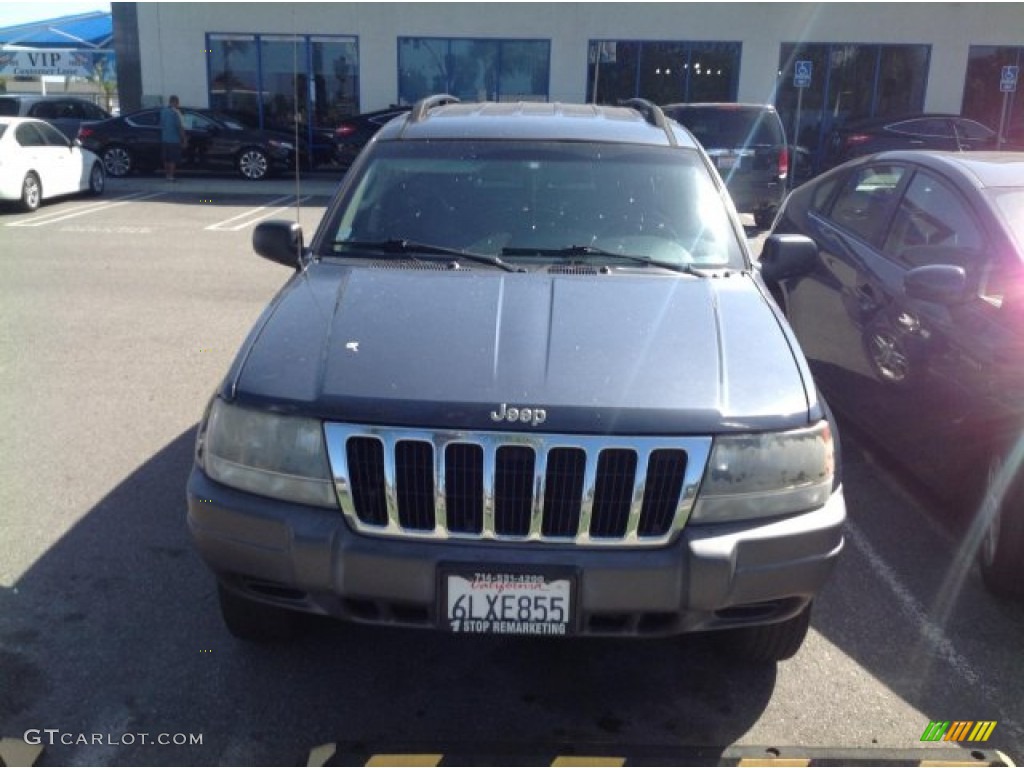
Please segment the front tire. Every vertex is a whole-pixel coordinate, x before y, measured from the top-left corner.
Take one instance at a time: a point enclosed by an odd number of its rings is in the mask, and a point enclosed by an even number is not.
[[[42,200],[42,189],[40,181],[37,175],[33,172],[29,172],[25,177],[23,181],[20,202],[20,207],[27,212],[35,212],[39,207]]]
[[[222,584],[218,584],[218,598],[223,621],[232,635],[244,641],[262,644],[286,641],[295,637],[298,616],[295,612],[247,599],[227,588]]]
[[[811,608],[810,603],[795,616],[779,623],[728,630],[725,634],[728,640],[729,651],[747,661],[763,663],[773,663],[786,660],[794,656],[803,644],[809,629]]]
[[[88,194],[95,196],[101,195],[105,188],[105,173],[102,165],[98,162],[93,164],[90,170],[89,179]]]
[[[101,157],[106,173],[113,177],[123,177],[128,175],[133,169],[134,164],[131,154],[125,147],[118,145],[113,145],[103,150]]]
[[[268,174],[270,166],[269,158],[265,152],[258,148],[247,148],[239,154],[237,164],[238,170],[243,177],[250,180],[261,180]]]

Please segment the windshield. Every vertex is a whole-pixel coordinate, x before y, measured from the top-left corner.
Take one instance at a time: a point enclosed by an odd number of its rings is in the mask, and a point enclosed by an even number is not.
[[[403,141],[378,144],[326,230],[332,253],[355,254],[359,244],[405,241],[500,257],[517,264],[607,260],[617,254],[678,266],[744,268],[743,252],[726,207],[698,153],[686,150],[630,145],[527,141],[521,142]]]
[[[688,128],[702,145],[708,148],[733,148],[759,145],[774,146],[784,143],[777,121],[765,109],[716,105],[716,107],[674,107],[666,110],[666,114]]]

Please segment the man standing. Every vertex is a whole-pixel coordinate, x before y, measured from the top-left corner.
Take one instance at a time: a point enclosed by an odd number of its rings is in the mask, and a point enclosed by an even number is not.
[[[160,116],[162,151],[167,181],[175,182],[175,167],[181,162],[183,149],[187,142],[187,138],[181,113],[179,109],[179,98],[175,95],[170,95],[167,107],[162,108]]]

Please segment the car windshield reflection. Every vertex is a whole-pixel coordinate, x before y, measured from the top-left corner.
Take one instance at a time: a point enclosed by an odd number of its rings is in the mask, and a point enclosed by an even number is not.
[[[721,196],[697,154],[646,147],[531,142],[527,145],[453,142],[397,142],[377,152],[338,211],[331,243],[401,241],[420,242],[459,251],[549,262],[572,260],[582,246],[612,254],[626,254],[669,265],[715,268],[743,266],[741,246]]]

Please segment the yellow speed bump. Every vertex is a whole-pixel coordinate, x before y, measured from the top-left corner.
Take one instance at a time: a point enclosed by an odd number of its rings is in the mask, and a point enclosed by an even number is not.
[[[3,738],[0,742],[0,765],[7,766],[33,766],[43,751],[43,746],[39,745],[26,743],[23,739]]]
[[[398,768],[413,767],[413,766],[435,768],[442,760],[444,754],[375,754],[364,765],[369,766],[389,766]]]

